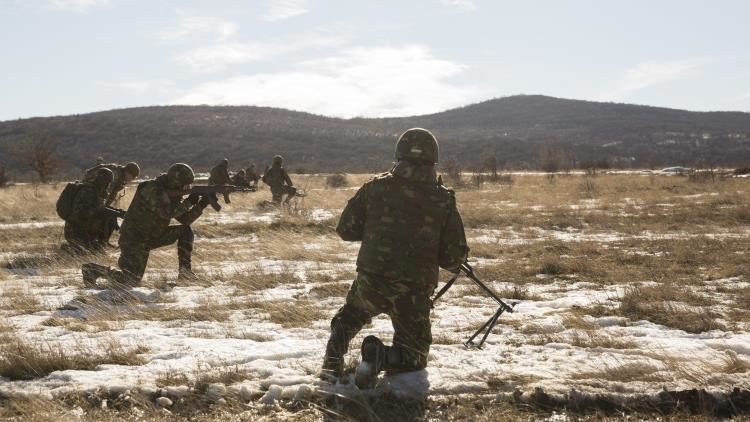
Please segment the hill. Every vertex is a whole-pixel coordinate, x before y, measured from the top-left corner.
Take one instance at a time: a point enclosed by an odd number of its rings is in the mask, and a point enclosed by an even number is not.
[[[730,112],[697,112],[645,106],[572,100],[533,95],[522,95],[495,99],[435,114],[408,117],[339,119],[275,108],[248,106],[160,106],[123,109],[69,116],[24,119],[0,122],[0,162],[15,172],[24,170],[21,160],[31,144],[45,138],[58,144],[58,154],[68,172],[76,172],[91,165],[97,155],[113,161],[139,161],[147,170],[156,171],[177,160],[191,163],[198,169],[205,169],[227,156],[236,167],[255,161],[261,168],[278,152],[286,157],[290,168],[312,171],[372,171],[386,168],[392,156],[393,144],[398,133],[409,127],[420,126],[432,129],[440,139],[442,158],[459,160],[466,167],[477,165],[483,156],[494,154],[501,166],[509,168],[532,168],[540,165],[544,155],[553,149],[558,157],[571,164],[603,160],[629,167],[706,164],[736,166],[750,163],[750,113]]]

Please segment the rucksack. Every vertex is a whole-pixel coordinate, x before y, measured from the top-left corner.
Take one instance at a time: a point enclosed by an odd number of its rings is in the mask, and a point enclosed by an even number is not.
[[[67,221],[73,211],[73,204],[77,194],[83,185],[80,181],[75,181],[67,184],[61,193],[56,203],[56,211],[59,217]]]

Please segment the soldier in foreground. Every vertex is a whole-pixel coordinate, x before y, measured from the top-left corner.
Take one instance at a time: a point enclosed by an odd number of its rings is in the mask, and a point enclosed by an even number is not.
[[[186,164],[178,163],[171,166],[165,174],[139,184],[122,226],[119,242],[121,253],[118,263],[120,270],[92,263],[84,264],[82,270],[84,284],[88,287],[94,287],[99,276],[107,279],[117,287],[124,288],[138,286],[142,280],[151,250],[177,242],[178,268],[178,280],[195,278],[191,265],[194,234],[190,225],[198,218],[209,203],[206,198],[193,194],[183,200],[183,194],[195,180],[193,170]],[[179,225],[169,225],[172,219],[178,220]],[[177,283],[167,283],[172,287]]]
[[[462,221],[456,206],[454,193],[437,183],[435,165],[438,161],[438,144],[434,136],[426,129],[412,128],[403,133],[398,140],[395,153],[396,163],[391,171],[378,176],[360,188],[344,209],[336,230],[344,241],[362,241],[357,261],[357,275],[347,295],[345,304],[331,320],[331,334],[328,340],[321,378],[332,380],[342,375],[345,355],[351,340],[374,316],[384,313],[390,316],[395,331],[392,346],[386,346],[375,336],[366,337],[361,346],[362,361],[354,380],[359,388],[373,388],[380,371],[401,372],[425,369],[432,339],[430,319],[431,297],[437,285],[439,267],[455,273],[467,258],[468,250]]]
[[[99,168],[89,180],[84,181],[72,195],[70,206],[70,213],[65,219],[64,236],[68,244],[75,253],[88,252],[102,252],[107,243],[102,234],[103,229],[112,219],[116,223],[117,215],[123,211],[107,207],[106,203],[114,177],[113,173],[108,168]]]
[[[284,161],[282,156],[276,155],[273,159],[271,167],[266,169],[262,178],[262,181],[270,187],[272,195],[273,202],[278,205],[281,204],[284,195],[288,195],[287,196],[283,203],[287,205],[292,198],[297,195],[297,190],[294,186],[288,174],[283,166]]]

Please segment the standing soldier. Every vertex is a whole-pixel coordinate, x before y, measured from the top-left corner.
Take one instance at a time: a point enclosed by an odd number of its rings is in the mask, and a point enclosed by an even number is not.
[[[116,221],[118,213],[123,211],[110,208],[106,206],[106,200],[110,192],[110,186],[114,178],[113,174],[108,168],[100,168],[96,172],[94,177],[82,183],[72,198],[70,215],[65,219],[64,236],[67,242],[75,252],[102,252],[109,239],[102,239],[101,231],[107,221],[112,220]]]
[[[276,155],[273,159],[271,167],[266,169],[262,178],[262,181],[270,186],[273,202],[277,204],[281,204],[284,194],[288,197],[284,200],[284,204],[288,204],[291,199],[292,198],[297,195],[297,191],[283,165],[284,160],[282,156]]]
[[[359,388],[373,388],[380,371],[401,372],[425,369],[432,339],[430,319],[431,297],[437,285],[439,267],[455,273],[467,258],[468,250],[462,221],[456,206],[454,193],[437,183],[435,165],[438,160],[438,142],[426,129],[412,128],[403,133],[398,140],[395,150],[396,163],[391,171],[380,175],[363,185],[345,207],[337,227],[338,234],[344,241],[362,241],[357,260],[357,275],[347,295],[345,305],[337,311],[331,322],[331,334],[327,344],[321,377],[328,380],[342,376],[344,359],[351,340],[372,317],[385,313],[390,316],[394,329],[393,346],[385,346],[380,339],[372,335],[365,338],[361,346],[362,362],[356,371],[355,382]]]
[[[209,185],[227,185],[231,184],[231,178],[229,174],[228,165],[228,159],[224,158],[221,162],[211,169],[210,172],[208,182]],[[224,194],[224,203],[230,203],[230,199],[228,194]]]
[[[203,210],[209,203],[207,199],[193,193],[185,199],[182,198],[194,180],[193,170],[186,164],[178,163],[171,166],[166,173],[159,176],[155,179],[140,183],[128,210],[121,231],[119,242],[121,253],[118,262],[119,270],[92,263],[84,264],[82,270],[84,284],[88,287],[95,287],[97,278],[104,277],[119,287],[131,287],[139,285],[143,277],[149,256],[151,250],[177,242],[177,251],[179,267],[178,280],[195,277],[191,265],[194,234],[190,225],[201,215]],[[172,219],[178,220],[179,225],[169,225]],[[177,283],[168,283],[172,287]]]

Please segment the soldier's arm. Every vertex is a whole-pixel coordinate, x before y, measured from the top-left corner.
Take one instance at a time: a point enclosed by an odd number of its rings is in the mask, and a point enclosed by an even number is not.
[[[467,261],[469,249],[466,240],[463,222],[455,204],[455,200],[453,199],[450,206],[447,218],[441,233],[439,259],[439,267],[455,273],[459,272],[459,266]]]
[[[191,225],[195,221],[201,216],[205,206],[200,204],[196,204],[191,207],[187,212],[174,218],[183,225]]]
[[[291,178],[285,170],[283,170],[283,176],[287,186],[292,187],[293,185]]]
[[[139,189],[137,194],[141,195],[146,205],[152,212],[162,218],[167,219],[176,218],[188,212],[191,208],[191,204],[183,199],[178,202],[171,201],[166,191],[158,189],[154,186],[149,186]]]
[[[340,217],[336,230],[340,237],[346,241],[362,241],[366,215],[366,189],[367,185],[363,185],[357,192],[348,202]]]

